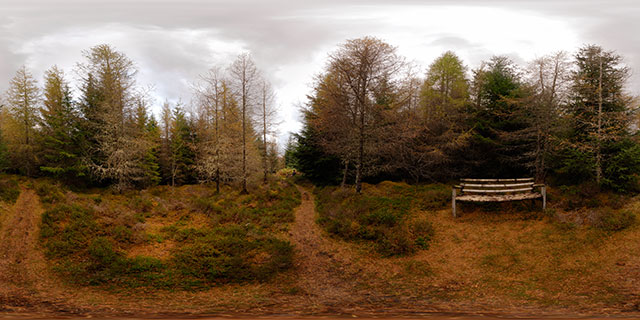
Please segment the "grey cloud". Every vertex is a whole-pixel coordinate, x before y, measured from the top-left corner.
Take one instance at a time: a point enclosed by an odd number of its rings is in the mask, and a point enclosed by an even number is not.
[[[274,75],[278,71],[295,67],[306,68],[312,63],[319,52],[325,52],[348,38],[381,32],[390,27],[360,13],[395,7],[413,7],[464,6],[511,9],[532,14],[553,17],[565,21],[580,34],[580,39],[586,43],[596,43],[625,55],[630,65],[640,72],[640,43],[635,34],[640,28],[640,7],[636,0],[598,1],[571,0],[567,1],[545,0],[528,1],[496,0],[481,1],[473,0],[404,0],[391,3],[387,0],[264,1],[260,0],[217,0],[157,1],[145,0],[129,1],[65,0],[61,1],[3,0],[0,5],[0,90],[4,91],[14,71],[31,57],[17,50],[26,43],[42,41],[43,37],[72,34],[78,30],[85,39],[74,44],[60,43],[59,47],[69,51],[68,56],[79,56],[79,51],[100,43],[109,42],[135,60],[140,68],[140,84],[155,83],[157,96],[173,99],[180,97],[187,101],[190,91],[185,82],[192,81],[214,64],[228,65],[233,54],[226,51],[223,44],[234,44],[252,52],[256,62],[277,87],[283,87],[291,81],[311,81],[313,74],[309,74],[306,80],[288,78],[287,74]],[[519,63],[524,61],[517,53],[490,51],[480,43],[448,33],[446,24],[441,30],[434,30],[428,38],[415,40],[426,48],[433,47],[453,50],[463,55],[471,69],[495,54],[507,54]],[[122,32],[122,37],[107,38],[104,31]],[[40,70],[59,61],[40,61]],[[634,86],[639,89],[640,79],[637,75],[634,79]],[[191,40],[188,35],[191,31],[201,33]],[[451,24],[465,23],[452,16]],[[56,51],[55,40],[48,49]],[[299,100],[303,101],[305,92],[300,92]],[[219,43],[220,47],[211,47],[211,43]]]

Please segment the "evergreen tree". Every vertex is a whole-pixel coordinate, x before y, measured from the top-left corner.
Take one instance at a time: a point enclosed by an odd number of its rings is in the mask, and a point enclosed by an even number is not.
[[[325,152],[320,142],[319,134],[309,123],[313,114],[306,112],[305,117],[305,125],[300,134],[294,134],[295,146],[290,155],[291,158],[290,163],[296,164],[294,168],[304,174],[305,177],[315,184],[323,185],[336,184],[340,181],[341,159]]]
[[[576,68],[572,76],[573,82],[568,110],[568,117],[572,130],[566,140],[568,147],[564,152],[564,161],[567,165],[560,168],[560,172],[572,175],[578,172],[587,180],[594,179],[597,183],[615,187],[623,177],[606,174],[621,171],[608,169],[607,165],[613,165],[612,159],[617,158],[618,153],[623,152],[634,146],[621,142],[629,139],[630,134],[629,129],[631,118],[631,107],[632,99],[624,90],[630,71],[623,63],[622,57],[612,51],[605,51],[600,46],[588,45],[579,50],[575,57]],[[635,167],[635,163],[627,166]]]
[[[171,152],[170,157],[171,181],[171,186],[195,182],[194,166],[196,138],[192,125],[181,107],[177,107],[173,110],[170,147]]]
[[[63,71],[54,66],[45,73],[44,102],[40,112],[42,116],[41,127],[42,133],[40,146],[42,150],[43,162],[39,169],[44,173],[72,182],[74,178],[85,175],[81,162],[80,149],[81,135],[79,117],[72,100],[71,90],[64,76]]]
[[[523,176],[530,173],[530,163],[534,161],[528,151],[532,149],[532,138],[525,132],[531,128],[526,119],[527,114],[523,105],[523,98],[526,97],[517,67],[508,57],[498,56],[493,58],[481,68],[474,72],[472,99],[474,103],[471,121],[474,129],[474,135],[471,142],[471,148],[462,154],[472,174],[498,178]]]

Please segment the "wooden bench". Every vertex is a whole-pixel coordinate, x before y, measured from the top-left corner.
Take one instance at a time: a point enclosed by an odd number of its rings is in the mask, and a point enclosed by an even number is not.
[[[533,178],[520,178],[518,179],[461,179],[460,185],[453,186],[452,193],[452,209],[453,217],[456,217],[456,201],[479,202],[498,202],[528,200],[542,198],[542,210],[546,209],[546,186],[543,184],[535,184]]]

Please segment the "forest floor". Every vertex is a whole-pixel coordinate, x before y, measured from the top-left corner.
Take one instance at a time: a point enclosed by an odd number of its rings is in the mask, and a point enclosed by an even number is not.
[[[535,287],[520,278],[520,273],[531,279],[539,276],[575,278],[570,272],[582,273],[592,260],[584,261],[572,255],[567,258],[577,260],[570,266],[550,271],[559,260],[539,262],[551,269],[536,270],[536,259],[542,259],[542,255],[529,255],[527,242],[535,241],[538,234],[548,235],[548,226],[541,221],[483,220],[473,211],[457,221],[451,220],[448,209],[430,213],[430,218],[439,230],[432,248],[414,257],[385,259],[373,256],[360,246],[331,237],[317,225],[313,192],[298,185],[302,200],[287,235],[295,248],[294,267],[269,281],[221,285],[204,290],[180,291],[137,289],[119,290],[71,285],[62,281],[51,269],[38,239],[42,209],[39,198],[34,192],[23,186],[15,204],[0,206],[0,316],[17,318],[78,317],[168,318],[213,315],[236,317],[294,318],[306,316],[434,318],[536,318],[575,319],[600,315],[629,318],[638,317],[640,273],[638,230],[619,235],[617,241],[601,245],[587,256],[610,255],[620,243],[626,243],[625,253],[616,255],[611,265],[595,267],[597,274],[585,275],[584,285],[566,290],[578,290],[581,299],[567,298],[567,291],[552,291],[560,303],[549,301],[545,288]],[[589,294],[589,285],[602,285],[613,280],[624,289],[613,293],[600,292],[598,287]],[[576,279],[546,280],[545,285],[575,286]],[[556,255],[565,255],[557,246],[574,244],[563,238],[557,243],[547,244]],[[474,255],[480,257],[483,269],[471,262]],[[525,250],[521,256],[512,252],[520,249]],[[609,273],[605,278],[597,280],[604,273]],[[493,257],[497,262],[489,262],[488,257]]]

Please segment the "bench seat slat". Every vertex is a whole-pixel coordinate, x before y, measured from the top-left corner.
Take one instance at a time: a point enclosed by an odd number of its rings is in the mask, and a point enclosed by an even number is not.
[[[529,188],[509,189],[492,190],[484,189],[469,189],[463,188],[462,191],[464,193],[499,193],[520,192],[529,192],[533,190],[530,186]]]
[[[526,178],[506,179],[478,179],[464,178],[466,179],[461,179],[462,182],[517,182],[534,181],[534,178]]]
[[[520,183],[500,184],[481,184],[465,183],[461,183],[461,186],[466,187],[491,188],[496,188],[500,187],[505,188],[511,188],[527,186],[532,186],[535,184],[532,182],[526,182],[524,183]]]
[[[461,201],[484,202],[498,202],[513,201],[533,199],[542,198],[542,194],[538,193],[520,193],[522,194],[502,195],[464,195],[456,197],[456,201]]]

